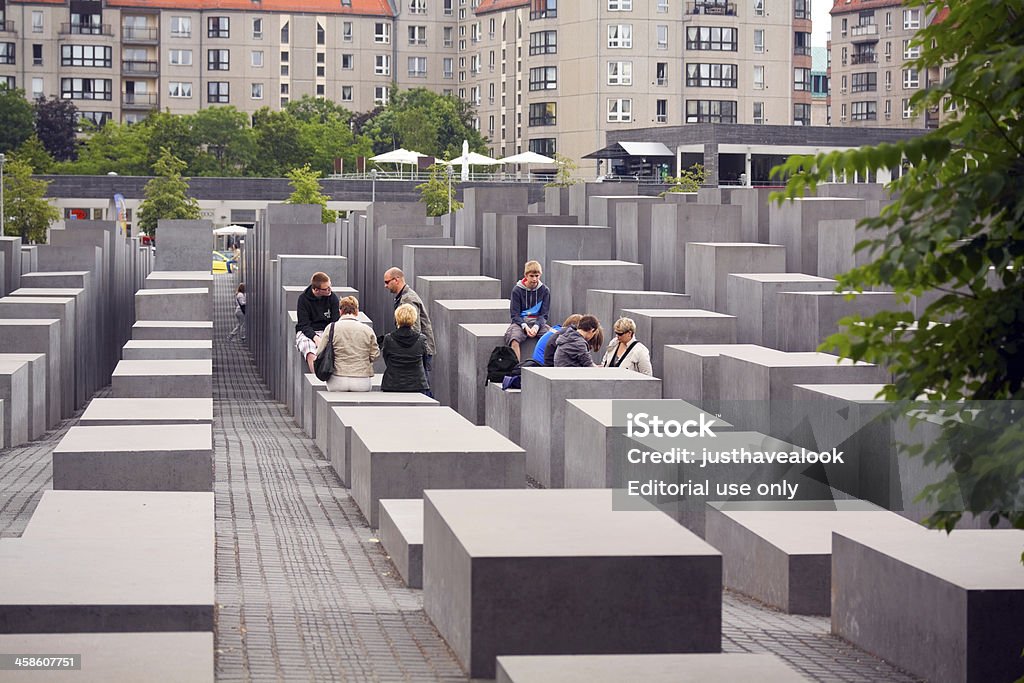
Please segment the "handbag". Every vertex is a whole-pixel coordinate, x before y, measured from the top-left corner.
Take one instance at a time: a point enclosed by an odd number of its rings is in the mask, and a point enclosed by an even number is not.
[[[335,324],[331,323],[328,342],[324,348],[317,356],[314,362],[314,373],[318,380],[326,381],[330,379],[333,374],[334,368],[334,358],[333,337]]]

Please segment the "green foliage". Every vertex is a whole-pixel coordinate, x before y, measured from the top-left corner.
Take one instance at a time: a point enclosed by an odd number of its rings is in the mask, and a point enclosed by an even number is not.
[[[167,147],[160,149],[160,156],[153,167],[156,176],[147,183],[144,189],[145,198],[139,205],[138,226],[146,235],[155,236],[159,219],[198,219],[200,215],[198,202],[188,195],[189,183],[181,174],[185,167],[185,162],[171,154]]]
[[[847,319],[844,331],[826,342],[844,357],[878,363],[892,372],[893,381],[883,392],[885,398],[913,400],[926,394],[943,418],[943,438],[922,451],[924,459],[952,470],[942,483],[927,488],[921,495],[936,511],[928,523],[951,530],[962,514],[955,509],[961,500],[969,512],[997,511],[989,522],[1007,519],[1017,528],[1024,528],[1024,459],[1021,455],[1024,435],[1020,409],[1008,415],[1001,437],[967,441],[974,414],[963,404],[940,407],[939,401],[1023,399],[1024,395],[1024,118],[1024,17],[1017,3],[964,0],[950,4],[946,20],[923,28],[914,41],[922,47],[921,57],[907,64],[924,73],[939,73],[952,64],[949,76],[930,80],[931,85],[911,99],[916,112],[947,111],[939,128],[912,140],[808,157],[795,157],[774,171],[791,176],[779,200],[803,195],[831,177],[904,167],[902,176],[890,184],[895,201],[878,216],[861,222],[871,236],[857,247],[870,253],[875,260],[840,277],[840,288],[860,291],[880,286],[906,297],[931,293],[934,298],[917,317],[907,312],[885,312],[863,320]],[[909,0],[908,6],[921,7],[927,16],[948,6],[933,0]]]
[[[77,131],[79,123],[79,112],[71,100],[52,97],[48,100],[40,99],[34,104],[35,128],[36,134],[46,149],[53,158],[60,161],[75,159],[77,148]]]
[[[427,181],[416,186],[421,195],[421,200],[426,204],[428,216],[440,216],[449,213],[449,207],[452,213],[462,208],[464,204],[454,199],[456,194],[454,180],[449,178],[448,166],[436,163],[430,166],[430,175]]]
[[[473,111],[467,103],[455,96],[444,96],[422,88],[417,88],[405,91],[392,91],[388,106],[360,124],[360,130],[370,138],[375,154],[401,147],[439,158],[454,158],[461,154],[463,140],[467,140],[471,151],[487,153],[487,140],[473,127]]]
[[[148,176],[153,164],[149,161],[150,149],[151,129],[141,124],[129,125],[109,122],[93,132],[87,142],[79,148],[78,157],[75,161],[58,163],[53,171],[57,173],[87,175],[104,175],[114,171],[117,175],[135,176]]]
[[[253,130],[249,127],[247,115],[231,106],[218,106],[205,108],[192,115],[192,127],[197,139],[201,143],[200,150],[189,169],[192,174],[199,176],[226,177],[241,176],[256,156],[256,145]]]
[[[311,169],[308,164],[299,168],[295,168],[284,174],[290,179],[290,184],[294,191],[284,203],[291,204],[316,204],[322,206],[322,215],[321,222],[326,223],[335,223],[338,219],[337,211],[326,208],[328,197],[322,193],[319,180],[320,172]]]
[[[26,163],[33,169],[33,173],[42,174],[48,173],[52,168],[54,164],[54,160],[49,154],[37,136],[33,134],[18,147],[10,156]]]
[[[31,241],[37,243],[45,243],[47,230],[50,224],[60,218],[60,212],[44,197],[49,182],[32,178],[33,168],[25,161],[15,158],[5,164],[3,180],[4,190],[4,234],[11,236],[21,236],[23,241]]]
[[[17,148],[32,135],[34,129],[32,105],[26,100],[24,91],[20,89],[9,89],[5,84],[0,86],[0,153],[7,153]]]
[[[706,170],[701,164],[695,163],[688,169],[683,170],[678,177],[669,177],[668,180],[670,187],[659,196],[663,196],[670,193],[690,193],[695,192],[704,184],[706,177]]]
[[[555,153],[553,157],[556,168],[554,179],[545,185],[547,187],[568,187],[581,182],[574,174],[578,167],[578,164],[570,158]]]

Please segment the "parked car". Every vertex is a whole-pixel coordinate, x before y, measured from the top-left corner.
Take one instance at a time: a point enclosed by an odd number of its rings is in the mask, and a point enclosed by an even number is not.
[[[212,251],[212,273],[228,273],[227,261],[233,261],[233,256],[216,251]]]

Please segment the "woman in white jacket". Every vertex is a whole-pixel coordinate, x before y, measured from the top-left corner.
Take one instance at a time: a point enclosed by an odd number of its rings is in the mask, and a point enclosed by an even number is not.
[[[622,367],[643,374],[651,376],[653,372],[648,348],[635,339],[636,322],[627,316],[617,320],[613,327],[615,338],[607,348],[602,365],[606,367]]]

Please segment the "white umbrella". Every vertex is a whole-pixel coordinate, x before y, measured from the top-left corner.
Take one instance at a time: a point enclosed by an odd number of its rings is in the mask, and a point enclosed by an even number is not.
[[[497,161],[503,163],[526,164],[551,164],[555,163],[554,159],[542,155],[531,151],[524,152],[503,158]]]
[[[413,151],[400,148],[371,157],[370,160],[379,163],[392,163],[404,165],[416,165],[419,158],[427,155]]]
[[[233,236],[246,235],[248,230],[247,228],[237,225],[229,225],[213,230],[213,235],[224,236]]]
[[[466,151],[460,156],[452,160],[439,162],[449,165],[460,165],[462,168],[462,180],[468,180],[469,166],[491,166],[501,163],[497,160],[475,152],[470,152]]]

